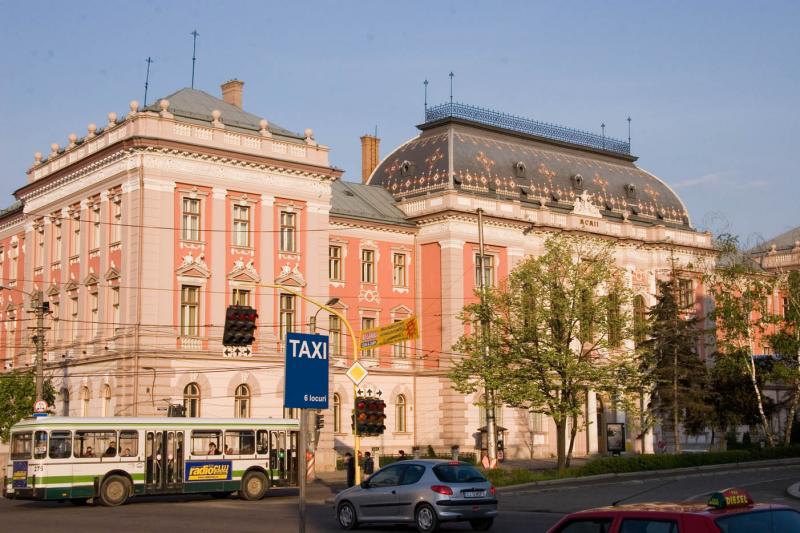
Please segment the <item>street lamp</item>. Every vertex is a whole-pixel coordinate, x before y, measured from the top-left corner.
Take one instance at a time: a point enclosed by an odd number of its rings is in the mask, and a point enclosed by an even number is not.
[[[36,381],[35,386],[37,402],[43,399],[43,364],[44,342],[44,313],[49,311],[49,303],[43,301],[43,294],[40,290],[32,293],[13,287],[6,285],[0,285],[0,290],[13,290],[28,296],[31,300],[32,311],[36,313],[36,333],[33,339],[36,347]]]
[[[319,313],[323,308],[320,306],[312,317],[309,324],[309,328],[311,333],[316,333],[317,317]],[[333,297],[327,301],[325,305],[329,307],[337,304],[341,300],[337,297]]]

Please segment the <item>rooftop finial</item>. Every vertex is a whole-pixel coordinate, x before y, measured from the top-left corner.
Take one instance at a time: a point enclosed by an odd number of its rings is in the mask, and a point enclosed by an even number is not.
[[[117,118],[117,114],[114,112],[109,112],[107,116],[108,118],[108,126],[106,127],[113,127],[116,123]]]
[[[601,123],[602,136],[603,142],[603,146],[601,147],[605,148],[605,123]]]
[[[449,74],[450,80],[450,102],[452,105],[453,101],[453,80],[454,74],[452,70]]]
[[[173,116],[168,110],[170,103],[168,99],[161,99],[159,102],[159,106],[161,110],[159,115],[164,118],[172,118]]]
[[[195,71],[196,55],[196,44],[197,38],[200,34],[195,30],[189,34],[193,36],[193,48],[192,67],[191,88],[194,88]]]
[[[628,143],[630,146],[631,140],[631,120],[632,120],[630,116],[627,117],[628,127]]]
[[[77,136],[75,133],[70,133],[68,137],[69,143],[67,148],[72,148],[76,146]]]
[[[147,102],[147,95],[149,83],[149,78],[150,66],[152,62],[153,64],[153,60],[149,56],[146,60],[147,65],[146,76],[145,85],[144,83],[145,89],[143,102],[143,106],[145,106],[146,108]]]
[[[139,102],[135,100],[132,100],[129,104],[130,108],[130,112],[128,116],[128,117],[132,117],[134,115],[138,112]]]
[[[428,103],[427,100],[427,93],[429,81],[426,78],[423,83],[424,87],[424,108],[426,112],[427,110]]]
[[[89,123],[87,127],[88,134],[87,137],[90,138],[94,137],[96,134],[97,125],[93,123]]]
[[[42,153],[37,151],[34,155],[35,163],[37,165],[41,163],[42,159]]]
[[[221,120],[221,111],[217,109],[213,109],[211,113],[212,117],[212,126],[218,128],[223,128],[224,126],[223,122]]]
[[[260,135],[264,137],[271,137],[271,133],[270,133],[268,128],[269,126],[269,122],[265,119],[261,119],[259,123],[259,124],[261,128],[259,131]]]
[[[50,147],[51,149],[51,154],[49,155],[53,156],[57,155],[60,147],[59,146],[57,143],[52,143]]]

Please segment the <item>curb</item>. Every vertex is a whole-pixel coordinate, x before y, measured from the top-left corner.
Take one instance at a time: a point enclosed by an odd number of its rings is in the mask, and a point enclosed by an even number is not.
[[[800,482],[791,485],[786,489],[786,493],[790,496],[796,499],[800,499]]]
[[[666,474],[678,475],[688,473],[698,473],[739,469],[754,469],[773,466],[800,465],[800,458],[755,461],[736,463],[727,463],[672,469],[639,471],[635,472],[613,473],[537,481],[514,485],[510,485],[496,488],[497,492],[510,492],[522,489],[544,486],[563,485],[573,483],[577,481],[587,481],[617,479],[660,477]],[[798,495],[790,494],[800,500],[800,483],[796,483]]]

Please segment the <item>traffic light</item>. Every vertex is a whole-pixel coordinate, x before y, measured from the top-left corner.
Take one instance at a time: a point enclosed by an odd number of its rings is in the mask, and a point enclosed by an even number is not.
[[[355,402],[354,421],[355,430],[358,435],[364,436],[368,434],[368,398],[357,397]]]
[[[315,414],[315,426],[316,430],[322,430],[324,427],[324,415],[322,414]]]
[[[383,423],[385,416],[384,412],[385,404],[382,400],[375,398],[370,398],[367,402],[367,428],[366,435],[375,436],[383,434],[385,427]]]
[[[254,334],[256,327],[257,312],[254,308],[247,306],[236,306],[232,305],[227,307],[222,344],[225,346],[251,346],[254,340]]]

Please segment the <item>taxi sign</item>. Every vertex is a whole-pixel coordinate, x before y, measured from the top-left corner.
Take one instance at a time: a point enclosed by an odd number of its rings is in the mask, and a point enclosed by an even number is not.
[[[754,504],[752,499],[746,491],[739,489],[732,488],[719,492],[713,493],[708,500],[708,506],[719,509],[741,507],[746,507]]]

